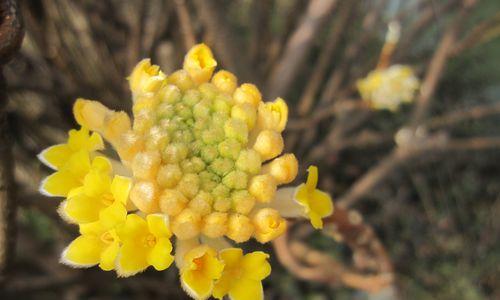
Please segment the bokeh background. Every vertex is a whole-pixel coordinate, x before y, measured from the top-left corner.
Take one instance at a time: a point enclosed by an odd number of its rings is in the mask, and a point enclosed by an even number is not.
[[[162,272],[149,271],[131,278],[117,280],[114,273],[96,269],[74,270],[58,263],[60,251],[76,236],[77,229],[62,222],[56,211],[59,200],[42,196],[37,191],[39,182],[49,171],[36,160],[36,154],[45,147],[62,141],[74,123],[70,108],[77,97],[97,99],[109,107],[130,112],[131,102],[126,77],[141,58],[150,57],[166,74],[180,68],[184,54],[194,43],[203,41],[212,47],[220,66],[238,75],[240,81],[257,83],[267,101],[279,96],[287,100],[290,110],[289,126],[285,133],[287,151],[294,152],[301,163],[297,182],[301,181],[308,165],[317,164],[320,170],[320,187],[332,194],[336,202],[344,204],[350,221],[363,224],[387,255],[393,279],[379,283],[376,262],[367,261],[371,256],[347,241],[346,234],[333,225],[322,233],[304,230],[299,222],[289,234],[296,242],[279,246],[282,252],[298,255],[302,250],[325,255],[342,270],[323,280],[314,280],[278,261],[283,254],[272,254],[273,273],[265,282],[266,299],[500,299],[500,2],[496,0],[224,0],[106,0],[21,0],[19,8],[25,24],[25,37],[20,51],[4,69],[9,102],[6,111],[13,143],[17,237],[15,252],[5,284],[0,289],[3,299],[188,299],[181,289],[175,268]],[[412,66],[425,85],[413,103],[405,105],[397,112],[371,110],[361,101],[354,84],[377,66],[388,25],[393,20],[401,25],[401,38],[390,58],[392,64],[400,63]],[[350,283],[342,274],[349,271],[363,275],[366,282]],[[272,244],[264,248],[273,253]]]

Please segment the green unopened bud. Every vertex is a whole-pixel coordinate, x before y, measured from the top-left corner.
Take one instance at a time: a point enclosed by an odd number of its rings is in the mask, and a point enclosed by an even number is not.
[[[187,159],[183,161],[182,160],[181,166],[184,173],[198,173],[204,170],[205,166],[204,162],[201,158],[197,157],[192,157],[191,159]]]
[[[218,92],[217,88],[212,84],[210,83],[202,83],[198,88],[199,91],[201,92],[202,98],[213,100],[214,99]]]
[[[227,187],[234,189],[243,189],[247,187],[248,177],[246,173],[242,171],[237,170],[229,172],[226,176],[225,175],[222,181]]]
[[[260,156],[255,150],[251,149],[247,150],[245,150],[241,151],[238,158],[236,162],[236,167],[241,170],[249,173],[254,175],[259,173],[261,168],[261,160]]]
[[[210,117],[211,109],[211,104],[209,100],[207,99],[203,99],[195,105],[194,104],[193,111],[193,115],[197,120],[200,119],[207,119]]]
[[[185,144],[181,143],[174,143],[166,146],[162,154],[162,158],[165,162],[170,163],[178,163],[185,159],[187,156],[189,151],[187,146]]]
[[[160,92],[161,102],[172,104],[179,102],[181,99],[181,92],[180,90],[177,86],[168,84],[169,85],[164,86]]]
[[[224,138],[224,133],[222,129],[217,127],[212,127],[207,130],[203,131],[202,135],[202,139],[204,143],[209,144],[213,144],[221,142]]]
[[[217,112],[219,112],[229,116],[229,115],[231,111],[230,98],[228,95],[220,94],[215,98],[214,103],[214,110]]]
[[[241,145],[237,140],[233,138],[228,138],[230,139],[226,139],[219,144],[218,147],[219,154],[223,157],[228,158],[235,160],[237,159],[241,150]]]
[[[210,145],[208,146],[204,146],[201,150],[201,157],[206,163],[210,163],[212,162],[217,158],[218,154],[217,147],[214,145]]]
[[[201,187],[204,191],[211,192],[219,183],[221,181],[219,176],[209,171],[203,171],[199,173]]]
[[[231,117],[245,122],[246,123],[248,128],[251,129],[253,128],[256,122],[257,115],[255,107],[252,104],[248,103],[241,103],[243,104],[238,104],[232,107],[231,113]]]
[[[192,89],[187,91],[186,92],[183,97],[182,100],[185,104],[191,107],[198,103],[201,99],[201,93],[197,90]]]
[[[179,182],[177,187],[179,191],[184,194],[187,198],[191,199],[197,194],[199,190],[200,180],[198,175],[194,174],[185,174]]]
[[[161,103],[156,109],[157,118],[159,119],[172,118],[175,114],[175,109],[174,105],[167,103]]]
[[[230,172],[234,167],[234,163],[232,160],[225,158],[217,158],[210,164],[209,169],[210,170],[216,174],[220,176],[224,176]]]
[[[236,139],[242,143],[247,143],[248,139],[248,129],[246,123],[240,120],[234,119],[230,119],[224,124],[224,129],[226,136],[227,137]]]

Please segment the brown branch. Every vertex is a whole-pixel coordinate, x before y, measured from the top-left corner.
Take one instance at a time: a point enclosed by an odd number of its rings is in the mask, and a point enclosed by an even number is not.
[[[325,219],[325,226],[324,233],[333,237],[339,242],[345,242],[353,251],[354,266],[349,267],[337,261],[326,253],[309,248],[306,243],[299,240],[310,235],[312,229],[309,224],[301,224],[293,239],[288,231],[273,242],[278,259],[289,271],[299,278],[306,280],[312,280],[335,286],[342,285],[372,293],[392,285],[394,280],[392,264],[384,248],[371,228],[363,223],[360,214],[354,211],[348,211],[339,207],[330,218]]]
[[[472,119],[476,120],[493,115],[500,114],[500,103],[495,103],[493,104],[480,105],[464,110],[456,111],[448,113],[444,115],[432,118],[424,122],[423,124],[426,128],[430,129],[434,129],[438,128],[451,126],[457,123],[468,120]]]
[[[464,51],[471,48],[495,38],[500,35],[500,12],[497,12],[495,15],[483,21],[475,26],[461,41],[457,42],[452,54],[454,56],[458,55]]]
[[[3,64],[7,63],[15,54],[18,50],[21,44],[24,33],[21,18],[16,1],[12,0],[5,0],[0,2],[0,63],[2,67],[0,67],[0,286],[5,283],[10,264],[13,260],[15,244],[15,229],[16,205],[14,200],[13,163],[12,144],[6,109],[7,103],[6,84],[3,76]]]
[[[321,29],[328,17],[334,10],[338,1],[336,0],[314,0],[310,2],[304,17],[299,25],[288,41],[281,59],[276,64],[271,73],[268,81],[267,92],[268,97],[272,99],[276,97],[285,95],[296,78],[304,63],[312,47],[314,40],[321,30]]]
[[[318,91],[330,64],[331,60],[332,60],[341,38],[346,31],[345,26],[350,19],[352,10],[357,1],[350,1],[341,7],[338,13],[339,17],[334,23],[329,36],[321,51],[311,75],[299,101],[297,112],[299,116],[303,116],[307,115],[313,106],[314,98]]]
[[[175,10],[179,21],[179,25],[183,40],[185,51],[189,50],[192,46],[196,44],[196,39],[190,15],[186,5],[185,0],[175,0],[174,3]]]
[[[451,56],[454,45],[455,47],[458,32],[464,21],[464,19],[470,11],[472,7],[476,2],[475,0],[463,0],[462,8],[458,14],[450,24],[444,33],[438,46],[429,64],[428,69],[421,86],[419,95],[416,100],[416,104],[412,118],[412,125],[417,126],[425,117],[430,107],[432,97],[447,63],[448,58]]]
[[[337,201],[337,206],[346,208],[352,206],[364,196],[371,192],[391,175],[404,163],[409,162],[417,157],[421,157],[425,154],[444,154],[450,151],[474,151],[500,148],[500,138],[494,137],[477,137],[445,141],[439,136],[434,137],[430,137],[425,141],[418,145],[397,148],[390,154],[369,170],[351,186],[349,190]]]

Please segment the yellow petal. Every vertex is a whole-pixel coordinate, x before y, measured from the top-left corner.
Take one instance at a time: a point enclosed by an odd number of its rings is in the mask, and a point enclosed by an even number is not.
[[[92,167],[92,170],[105,173],[110,173],[112,170],[112,165],[110,161],[106,157],[102,156],[98,156],[93,159],[91,169]]]
[[[115,241],[106,247],[102,253],[101,252],[100,262],[99,266],[102,270],[107,271],[113,270],[115,268],[116,260],[120,247],[118,241]]]
[[[214,286],[212,294],[213,297],[218,299],[222,299],[229,291],[232,287],[235,282],[235,279],[232,272],[224,272],[219,280],[217,280]]]
[[[105,208],[100,211],[99,216],[100,221],[105,228],[109,229],[113,228],[122,223],[125,222],[127,215],[127,211],[124,205],[118,202],[114,202],[113,204]]]
[[[183,272],[181,272],[181,284],[185,291],[192,297],[196,299],[206,299],[211,295],[213,287],[213,280],[204,276],[198,272],[190,270],[186,270]]]
[[[74,177],[78,178],[82,180],[87,173],[89,172],[90,168],[90,160],[89,153],[84,150],[80,150],[82,151],[75,152],[61,170],[64,170],[72,173]]]
[[[317,214],[323,218],[328,216],[332,214],[333,212],[333,204],[330,195],[324,192],[319,190],[314,190],[316,191],[312,192],[311,198],[312,198],[309,202],[310,207],[312,211],[316,212]]]
[[[323,222],[321,216],[316,213],[317,212],[311,211],[310,211],[308,215],[310,219],[312,226],[316,229],[322,229],[323,227]]]
[[[90,137],[88,141],[88,146],[90,151],[103,150],[104,148],[104,143],[102,138],[101,135],[96,132],[93,132]]]
[[[315,166],[309,166],[308,171],[308,175],[307,179],[306,184],[308,190],[312,191],[316,188],[318,180],[318,168]]]
[[[199,44],[194,46],[189,50],[184,59],[183,69],[187,71],[193,80],[194,81],[199,84],[205,82],[209,80],[217,64],[209,47],[204,44]]]
[[[147,260],[149,265],[152,265],[156,270],[161,271],[167,269],[173,262],[174,258],[171,254],[172,249],[172,245],[169,239],[165,237],[158,239],[156,244],[152,250],[149,253]]]
[[[93,198],[89,197],[84,194],[77,194],[68,199],[61,204],[60,210],[61,214],[62,214],[71,220],[76,223],[85,223],[94,222],[99,219],[99,212],[104,206],[100,202]]]
[[[70,191],[71,190],[81,185],[79,178],[77,178],[69,171],[62,170],[54,173],[43,180],[40,186],[39,191],[43,194],[47,196],[59,196],[63,197],[67,196]]]
[[[82,224],[79,225],[79,230],[81,235],[86,236],[94,236],[99,237],[108,230],[106,229],[108,228],[103,227],[102,223],[98,221],[95,222]]]
[[[221,259],[224,263],[226,267],[232,267],[238,265],[243,256],[243,252],[241,248],[229,248],[222,250],[218,253]]]
[[[56,170],[62,167],[69,159],[73,152],[71,150],[68,145],[64,144],[59,144],[50,147],[42,151],[38,156],[39,160],[46,165],[52,169]]]
[[[169,220],[167,215],[161,214],[149,214],[147,217],[148,228],[149,230],[154,236],[159,237],[164,237],[169,238],[172,234],[169,227]]]
[[[111,192],[115,200],[125,205],[127,204],[127,201],[132,184],[132,180],[130,178],[122,176],[116,175],[115,175],[112,181],[111,186]]]
[[[147,259],[149,252],[149,248],[144,247],[141,245],[133,243],[124,243],[122,247],[120,252],[117,266],[117,270],[118,276],[123,277],[128,277],[143,271],[149,266]]]
[[[143,236],[147,235],[149,233],[146,221],[142,218],[135,214],[129,214],[126,218],[124,225],[117,228],[117,233],[121,241],[125,243],[132,243],[137,242],[137,238]]]
[[[68,265],[75,267],[89,267],[98,264],[100,260],[100,256],[103,248],[103,244],[98,237],[94,236],[78,236],[63,252],[61,258],[61,262]]]
[[[242,260],[242,268],[245,272],[243,276],[246,278],[252,279],[260,281],[270,275],[271,271],[271,266],[267,260],[270,256],[268,254],[260,251],[256,251],[245,255]]]
[[[238,281],[238,283],[233,285],[232,289],[229,292],[229,298],[232,300],[258,300],[263,299],[263,290],[262,283],[259,281],[248,279],[242,279]]]
[[[108,174],[102,172],[94,171],[90,171],[84,178],[84,193],[90,197],[98,197],[110,191],[111,179]]]
[[[214,279],[217,279],[221,277],[222,272],[224,268],[224,264],[216,258],[214,253],[214,255],[206,255],[202,258],[203,264],[203,273],[206,277]]]

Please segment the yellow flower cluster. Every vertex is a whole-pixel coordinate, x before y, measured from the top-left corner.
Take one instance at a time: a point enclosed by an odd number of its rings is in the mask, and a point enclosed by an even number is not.
[[[317,169],[311,169],[308,183],[289,188],[277,188],[294,180],[298,171],[298,163],[293,153],[282,154],[284,145],[281,133],[285,128],[288,116],[287,104],[281,98],[263,103],[261,94],[255,85],[248,83],[238,84],[236,76],[225,70],[214,73],[217,64],[210,49],[204,43],[193,47],[186,55],[182,69],[167,75],[145,58],[136,66],[129,78],[133,104],[133,120],[124,112],[113,111],[96,101],[77,99],[73,110],[75,118],[83,128],[70,131],[67,143],[48,148],[39,155],[40,160],[57,171],[42,182],[40,191],[46,195],[66,197],[59,209],[61,216],[69,222],[79,224],[81,235],[63,251],[62,262],[77,267],[99,266],[104,270],[115,270],[119,276],[131,276],[152,266],[157,270],[165,270],[175,260],[180,272],[182,285],[193,298],[204,299],[211,296],[221,298],[228,294],[231,299],[261,299],[263,294],[261,281],[270,274],[268,255],[259,251],[246,254],[234,245],[253,238],[262,243],[270,242],[287,229],[286,217],[304,217],[310,219],[314,227],[321,228],[321,219],[333,212],[331,197],[316,189]],[[109,142],[119,155],[120,161],[110,160],[99,152],[105,147],[101,136]],[[171,253],[173,236],[176,240],[175,257]]]
[[[385,109],[396,112],[403,103],[411,103],[414,99],[415,92],[419,89],[420,83],[413,70],[411,67],[403,65],[394,65],[387,68],[377,69],[369,73],[365,78],[358,80],[357,85],[358,90],[362,97],[369,105],[375,109]]]

